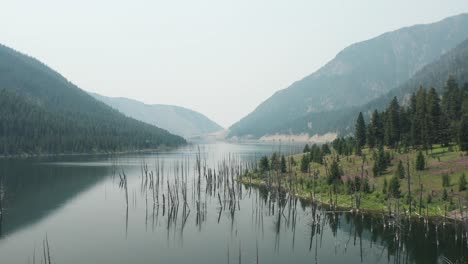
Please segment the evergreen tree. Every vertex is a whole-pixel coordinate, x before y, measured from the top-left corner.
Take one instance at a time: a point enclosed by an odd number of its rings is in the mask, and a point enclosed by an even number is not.
[[[325,142],[322,146],[321,150],[323,155],[331,154],[331,151],[328,144],[326,143]]]
[[[287,172],[287,168],[285,156],[283,154],[281,157],[281,171],[282,173],[286,173]]]
[[[322,151],[319,146],[315,144],[311,146],[310,153],[310,161],[317,162],[315,163],[323,164],[323,156],[325,155]]]
[[[336,160],[333,160],[333,161],[330,168],[329,174],[327,180],[328,184],[338,183],[341,182],[341,177],[343,174],[342,170]]]
[[[449,76],[449,77],[444,88],[444,92],[442,102],[443,110],[447,113],[449,120],[456,120],[460,117],[461,105],[463,96],[458,86],[458,84],[454,76]]]
[[[417,156],[416,165],[416,170],[421,171],[425,169],[425,159],[423,154],[422,151],[419,151]]]
[[[447,173],[443,173],[445,174],[442,174],[442,187],[449,187],[450,185],[450,178],[448,174]]]
[[[458,186],[459,184],[459,191],[463,191],[467,189],[466,188],[467,182],[465,177],[465,173],[462,173],[461,177],[460,175]]]
[[[388,154],[384,152],[383,146],[380,146],[377,155],[375,155],[374,160],[375,160],[374,164],[373,173],[374,171],[374,176],[378,176],[383,174],[387,168],[390,163],[390,159]]]
[[[434,88],[431,88],[427,96],[427,100],[428,120],[427,124],[428,134],[428,138],[430,146],[433,144],[441,142],[440,127],[441,117],[441,112],[440,100],[439,96]]]
[[[448,193],[446,189],[444,188],[442,196],[442,199],[445,201],[449,200],[448,199]]]
[[[401,193],[400,190],[400,183],[398,177],[393,176],[390,181],[389,184],[389,193],[392,197],[397,199],[400,198]]]
[[[400,159],[396,170],[394,175],[399,178],[401,179],[405,178],[405,170],[403,164],[401,160]]]
[[[306,144],[303,150],[303,153],[307,153],[310,152],[310,148],[308,144]]]
[[[415,130],[412,131],[416,134],[413,134],[413,141],[416,145],[420,145],[424,146],[424,149],[428,149],[429,141],[428,121],[426,103],[427,105],[427,94],[426,90],[421,86],[416,93],[416,110],[415,115],[412,120],[414,124]]]
[[[366,142],[366,126],[362,112],[360,112],[356,121],[355,130],[355,136],[357,144],[357,149],[360,149],[365,146]]]
[[[407,147],[411,145],[410,143],[411,143],[410,139],[411,139],[410,135],[411,131],[411,113],[409,109],[406,109],[402,107],[400,110],[400,140],[403,147]]]
[[[459,127],[458,140],[460,147],[461,151],[468,151],[468,100],[465,100],[462,110],[463,110],[463,114]]]
[[[385,141],[386,145],[393,147],[397,144],[400,139],[400,120],[399,116],[400,112],[400,107],[398,103],[398,101],[396,97],[394,97],[390,103],[390,104],[386,111],[385,116],[385,129],[384,133],[385,137]]]
[[[444,146],[448,146],[451,140],[450,120],[448,118],[447,114],[443,111],[442,110],[439,125],[440,123],[438,135],[439,137],[439,142]]]
[[[269,160],[267,156],[263,156],[260,160],[259,164],[260,170],[263,173],[269,170],[270,168],[269,164]]]
[[[363,187],[363,192],[367,193],[371,193],[371,189],[368,177],[366,177],[364,178]]]
[[[384,181],[382,191],[383,194],[387,194],[388,187],[388,183],[386,178],[384,178]]]
[[[460,147],[460,150],[464,151],[468,151],[468,114],[467,114],[465,115],[464,115],[461,121],[459,128],[459,137],[458,139]]]
[[[274,171],[278,171],[280,168],[280,161],[278,157],[278,154],[275,152],[274,152],[271,157],[271,159],[270,168]]]
[[[376,137],[376,143],[378,146],[383,145],[384,141],[384,120],[383,113],[379,113],[376,111],[374,111],[373,118],[375,117],[374,122]]]
[[[306,173],[309,171],[309,162],[310,164],[309,155],[307,154],[303,154],[301,161],[301,167],[300,165],[301,172]]]
[[[443,110],[448,118],[450,127],[450,136],[453,141],[458,141],[458,127],[461,115],[461,109],[463,101],[463,92],[459,89],[458,84],[454,76],[450,76],[446,83],[442,100],[442,106]]]

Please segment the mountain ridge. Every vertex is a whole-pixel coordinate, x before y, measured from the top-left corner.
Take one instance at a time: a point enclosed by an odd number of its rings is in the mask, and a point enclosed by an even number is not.
[[[296,129],[280,129],[280,133],[286,133],[290,132],[297,133],[302,132],[307,128],[305,124],[310,122],[315,124],[319,124],[317,129],[314,128],[313,133],[323,134],[329,132],[336,132],[342,135],[352,134],[355,120],[359,112],[363,112],[364,116],[368,119],[374,109],[381,111],[389,104],[393,97],[397,97],[400,103],[406,105],[408,102],[408,97],[420,87],[431,88],[435,88],[438,93],[442,94],[445,83],[450,76],[454,77],[460,86],[468,88],[468,38],[454,48],[443,55],[440,58],[425,66],[404,83],[385,94],[361,106],[346,108],[334,111],[319,113],[312,113],[290,122],[289,126]]]
[[[259,105],[255,110],[230,127],[229,137],[239,137],[250,136],[256,138],[275,132],[273,128],[282,126],[293,120],[311,113],[316,113],[326,111],[336,111],[343,108],[362,105],[382,95],[401,84],[423,67],[457,45],[468,36],[468,14],[462,14],[428,24],[421,24],[407,27],[384,33],[370,39],[352,44],[342,50],[330,61],[313,73],[293,83],[286,88],[278,91]]]
[[[163,145],[170,146],[176,146],[187,143],[183,138],[171,134],[165,130],[127,117],[94,98],[41,61],[3,45],[0,45],[0,109],[0,156],[21,155],[60,154],[128,151],[157,148]]]
[[[167,130],[172,133],[182,136],[186,138],[190,138],[223,130],[222,127],[204,115],[195,111],[184,107],[164,104],[147,104],[134,99],[122,97],[111,97],[100,95],[96,93],[89,93],[95,98],[103,102],[113,108],[128,116],[149,124],[157,126]]]

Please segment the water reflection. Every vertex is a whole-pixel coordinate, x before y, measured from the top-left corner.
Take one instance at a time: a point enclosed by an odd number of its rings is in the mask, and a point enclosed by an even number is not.
[[[440,263],[443,256],[453,260],[468,259],[466,227],[453,223],[413,221],[376,215],[372,216],[333,211],[325,206],[314,205],[275,189],[255,188],[242,185],[235,179],[246,169],[251,169],[262,154],[272,151],[273,147],[214,145],[143,155],[128,155],[115,157],[73,158],[36,161],[1,161],[1,173],[5,183],[5,201],[4,234],[0,242],[0,263],[25,263],[24,254],[35,257],[35,248],[42,249],[41,244],[29,244],[29,241],[49,239],[53,262],[58,263],[197,263],[433,263]],[[43,223],[29,229],[25,227],[39,222]],[[63,206],[72,202],[74,206],[67,208]]]
[[[94,166],[45,166],[38,161],[20,160],[0,160],[0,176],[2,184],[2,204],[4,215],[1,224],[1,237],[9,235],[46,217],[66,203],[75,196],[99,182],[108,172],[109,168]]]

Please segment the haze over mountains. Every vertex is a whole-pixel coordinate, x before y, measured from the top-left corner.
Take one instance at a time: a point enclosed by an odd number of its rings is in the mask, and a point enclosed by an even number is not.
[[[420,87],[429,88],[434,87],[439,94],[442,94],[446,82],[449,76],[453,76],[460,86],[468,91],[468,38],[456,47],[443,55],[438,59],[422,68],[416,74],[403,84],[383,95],[361,106],[343,108],[339,110],[307,114],[301,118],[293,120],[285,125],[279,132],[283,134],[291,133],[296,134],[307,132],[314,134],[323,134],[332,131],[338,132],[341,135],[347,135],[353,132],[356,118],[359,112],[363,112],[364,116],[368,119],[374,109],[381,111],[385,109],[395,95],[402,104],[407,105],[410,95]],[[317,124],[312,128],[308,127],[308,123]]]
[[[328,134],[327,141],[337,134],[345,136],[353,132],[356,114],[362,111],[366,118],[373,109],[383,109],[394,95],[404,103],[410,94],[421,85],[436,88],[440,93],[449,75],[453,75],[457,81],[467,89],[468,73],[468,14],[461,14],[432,24],[411,26],[383,34],[375,38],[354,44],[339,52],[336,57],[316,72],[278,92],[258,106],[256,110],[229,128],[228,138],[260,138],[270,135],[302,135],[301,140],[317,139],[317,135]],[[6,155],[109,152],[148,149],[164,146],[176,146],[186,143],[185,139],[219,131],[223,128],[202,114],[182,107],[166,105],[149,105],[126,98],[113,98],[85,92],[39,61],[0,44],[0,152],[0,156]]]
[[[90,93],[92,96],[124,114],[128,116],[155,126],[165,129],[174,134],[182,136],[186,138],[190,138],[223,130],[223,128],[219,125],[202,114],[183,107],[158,104],[149,105],[138,101],[126,98],[116,98],[99,95],[94,93]]]
[[[157,148],[163,145],[168,146],[176,146],[186,143],[183,138],[172,134],[162,129],[125,116],[112,108],[97,100],[36,59],[20,53],[10,48],[0,45],[0,139],[0,155],[14,155],[82,153],[136,150]]]
[[[317,133],[333,132],[339,129],[329,123],[345,121],[343,112],[350,107],[358,107],[384,95],[403,84],[425,66],[433,62],[468,38],[468,14],[461,14],[432,24],[411,26],[383,34],[375,38],[351,45],[338,53],[336,57],[316,72],[293,84],[289,87],[276,93],[261,104],[251,113],[229,128],[229,137],[238,137],[259,138],[265,135],[282,134],[294,134],[307,133],[311,136]],[[446,76],[440,80],[447,80]]]

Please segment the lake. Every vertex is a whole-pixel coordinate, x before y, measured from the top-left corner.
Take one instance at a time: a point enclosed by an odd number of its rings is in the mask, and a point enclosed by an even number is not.
[[[54,263],[298,263],[444,263],[445,257],[454,262],[463,259],[468,261],[468,244],[465,228],[457,224],[438,221],[427,223],[423,221],[396,221],[380,215],[373,216],[343,212],[330,212],[326,207],[316,206],[281,193],[243,186],[234,181],[235,177],[263,155],[278,151],[287,154],[300,152],[303,146],[292,144],[248,144],[215,143],[187,146],[173,150],[141,154],[53,157],[0,160],[0,175],[3,187],[0,192],[4,211],[0,237],[0,263],[44,263],[44,257]]]

